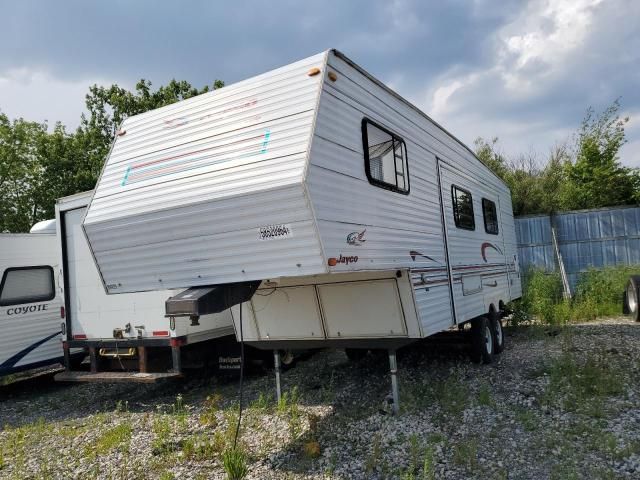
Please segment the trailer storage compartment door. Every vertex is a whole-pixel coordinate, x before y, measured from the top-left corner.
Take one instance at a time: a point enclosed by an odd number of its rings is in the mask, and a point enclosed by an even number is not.
[[[336,339],[343,338],[406,336],[407,330],[397,285],[395,279],[385,279],[383,280],[326,284],[317,286],[325,319],[325,323],[327,330],[327,337]]]

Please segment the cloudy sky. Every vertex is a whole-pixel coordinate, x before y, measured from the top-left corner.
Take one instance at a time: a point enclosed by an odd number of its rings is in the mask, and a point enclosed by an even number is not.
[[[543,159],[554,144],[569,140],[590,105],[600,111],[620,96],[624,115],[631,117],[627,129],[628,142],[620,155],[624,164],[640,167],[640,0],[413,0],[364,1],[324,0],[315,2],[285,1],[186,1],[116,0],[104,1],[68,0],[59,2],[24,0],[1,3],[0,12],[4,20],[0,35],[0,110],[10,116],[77,126],[88,85],[117,83],[131,89],[139,78],[149,79],[157,86],[177,77],[200,87],[219,77],[229,84],[330,48],[337,48],[404,96],[470,145],[476,137],[499,137],[504,151],[511,155],[534,151]]]

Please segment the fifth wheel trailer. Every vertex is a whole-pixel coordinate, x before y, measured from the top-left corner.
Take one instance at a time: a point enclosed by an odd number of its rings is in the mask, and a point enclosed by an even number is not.
[[[194,98],[128,118],[120,127],[82,225],[108,293],[123,293],[182,287],[210,286],[229,302],[238,336],[242,320],[244,341],[264,349],[328,346],[393,349],[441,331],[471,323],[484,360],[502,340],[499,313],[505,304],[522,294],[509,188],[465,146],[437,123],[335,49],[298,62]]]
[[[69,368],[55,377],[60,381],[129,381],[150,382],[179,375],[197,353],[199,363],[216,358],[226,342],[234,352],[235,339],[232,321],[229,311],[201,316],[196,323],[185,321],[172,321],[164,315],[165,300],[179,292],[167,290],[112,296],[106,294],[81,228],[81,222],[92,194],[90,191],[57,200],[56,217],[58,224],[59,261],[62,269],[61,285],[66,306],[65,332],[63,345],[66,353],[72,348],[81,348],[89,353],[91,372]]]

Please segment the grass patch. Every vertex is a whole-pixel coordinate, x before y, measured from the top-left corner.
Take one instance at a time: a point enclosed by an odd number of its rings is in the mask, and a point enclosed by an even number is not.
[[[117,449],[123,453],[128,452],[132,433],[132,428],[130,424],[124,423],[121,424],[109,429],[97,439],[95,443],[92,447],[87,447],[91,450],[86,453],[92,453],[96,455],[103,455],[115,449]]]
[[[251,403],[250,408],[260,411],[268,412],[272,410],[274,404],[272,396],[268,395],[263,392],[260,392],[257,398]]]
[[[515,418],[518,423],[522,426],[525,431],[530,432],[537,430],[538,426],[538,421],[533,411],[525,408],[520,407],[515,410]]]
[[[477,403],[482,406],[493,407],[494,403],[490,387],[486,384],[482,384],[478,390]]]
[[[284,392],[281,397],[276,406],[276,412],[280,415],[286,416],[289,424],[289,432],[292,440],[296,439],[302,432],[302,413],[299,404],[299,393],[298,389],[295,385],[290,392]]]
[[[217,414],[220,409],[220,404],[222,400],[222,396],[219,394],[214,394],[206,397],[204,404],[204,408],[199,420],[203,426],[216,427],[218,424]]]
[[[467,439],[458,443],[453,446],[453,460],[454,464],[464,467],[469,471],[473,471],[477,469],[478,465],[478,449],[479,443],[477,439],[471,438],[472,439]]]
[[[564,325],[573,321],[584,321],[593,320],[599,317],[619,315],[622,311],[622,295],[630,275],[640,273],[640,266],[615,266],[588,270],[579,274],[577,284],[571,301],[563,299],[562,281],[558,272],[549,273],[540,269],[530,268],[523,273],[523,294],[520,300],[513,305],[514,314],[511,319],[511,323],[516,326],[538,322],[548,325]]]
[[[468,405],[470,400],[469,389],[462,379],[455,373],[444,379],[440,380],[433,380],[427,383],[422,383],[418,380],[408,381],[402,378],[400,387],[402,394],[401,409],[404,411],[417,411],[439,405],[441,414],[452,415],[460,415]]]
[[[619,369],[607,361],[606,354],[599,352],[594,353],[584,360],[579,360],[570,352],[564,351],[562,355],[550,361],[545,369],[549,379],[549,383],[542,397],[543,402],[553,405],[560,403],[563,408],[568,411],[579,411],[595,417],[601,416],[604,405],[602,401],[606,397],[619,395],[623,393],[624,381]]]
[[[242,480],[248,475],[247,459],[247,455],[242,449],[236,448],[231,448],[224,451],[222,457],[222,463],[228,480]]]
[[[376,434],[373,439],[371,451],[367,456],[365,463],[365,472],[369,475],[373,474],[379,466],[382,455],[381,437],[380,434]]]
[[[453,415],[458,415],[462,413],[467,406],[469,395],[468,388],[461,380],[454,376],[450,376],[446,380],[438,382],[434,385],[434,398],[439,404],[441,408],[445,413]]]
[[[176,448],[171,440],[172,426],[168,416],[161,414],[153,418],[152,431],[153,429],[154,438],[152,441],[152,450],[155,455],[163,455],[172,452]]]
[[[182,451],[185,457],[194,460],[208,460],[213,458],[223,452],[225,444],[225,440],[223,435],[218,433],[211,436],[202,434],[189,437],[182,441]]]

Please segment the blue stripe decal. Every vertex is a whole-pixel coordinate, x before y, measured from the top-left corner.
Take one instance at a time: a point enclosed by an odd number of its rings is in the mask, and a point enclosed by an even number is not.
[[[131,170],[131,166],[129,165],[126,170],[124,177],[121,183],[121,186],[125,186],[129,175]]]
[[[38,341],[26,348],[17,353],[13,356],[8,359],[0,365],[0,370],[8,369],[12,367],[31,352],[41,345],[45,343],[63,332],[59,331],[44,338]]]
[[[270,135],[271,133],[269,129],[267,129],[264,136],[264,140],[262,144],[262,148],[261,153],[263,154],[267,152],[267,147],[270,139]]]

